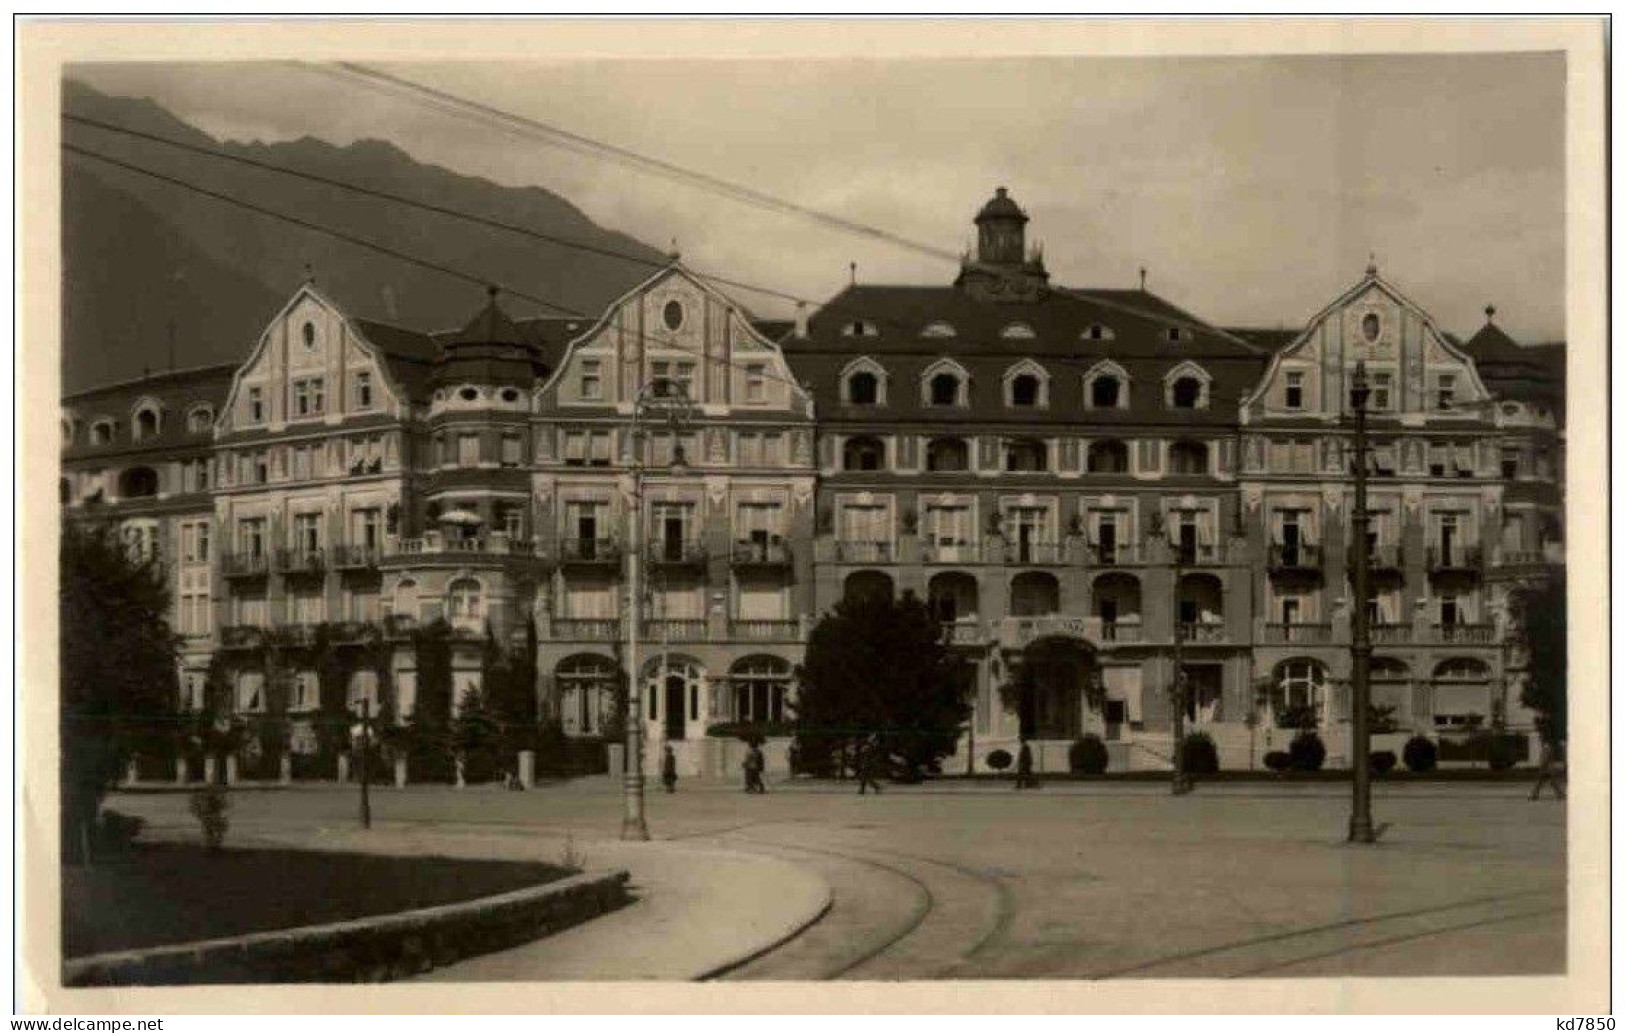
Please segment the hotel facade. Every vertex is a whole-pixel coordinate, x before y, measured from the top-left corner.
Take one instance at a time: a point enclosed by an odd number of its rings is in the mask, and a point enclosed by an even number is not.
[[[795,324],[761,320],[675,259],[592,319],[510,319],[495,291],[456,331],[420,332],[351,316],[309,283],[299,287],[238,365],[162,373],[65,397],[60,498],[69,518],[114,522],[133,551],[156,558],[172,593],[183,709],[222,708],[286,732],[229,762],[235,777],[342,777],[343,754],[320,730],[365,706],[393,726],[523,678],[524,719],[583,743],[620,735],[630,548],[643,566],[638,679],[650,755],[669,742],[686,773],[731,773],[739,745],[718,727],[781,725],[793,716],[795,667],[817,617],[853,592],[912,593],[930,604],[964,665],[974,713],[948,770],[970,770],[1027,735],[1046,769],[1065,768],[1067,745],[1089,731],[1106,739],[1114,768],[1167,768],[1177,672],[1182,673],[1186,728],[1212,735],[1225,768],[1255,766],[1306,721],[1317,725],[1335,765],[1348,757],[1352,434],[1348,377],[1360,361],[1370,373],[1373,695],[1395,744],[1415,733],[1448,740],[1484,723],[1528,730],[1509,593],[1562,561],[1562,346],[1522,347],[1489,321],[1467,341],[1448,335],[1373,266],[1296,332],[1218,328],[1149,291],[1058,287],[1024,237],[1028,218],[1002,188],[976,215],[977,246],[948,285],[853,285]],[[1000,691],[1018,663],[1031,664],[1037,689],[1019,702]],[[430,675],[421,642],[428,627],[444,642]],[[627,540],[632,506],[639,507],[641,542]],[[783,769],[785,740],[773,739],[769,763]]]

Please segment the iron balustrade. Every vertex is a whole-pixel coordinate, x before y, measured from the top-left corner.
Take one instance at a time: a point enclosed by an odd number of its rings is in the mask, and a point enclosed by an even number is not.
[[[227,577],[258,577],[267,574],[269,570],[269,555],[263,552],[239,552],[225,555],[222,560],[222,572]]]
[[[1319,571],[1322,566],[1322,550],[1318,544],[1300,542],[1295,545],[1272,543],[1269,553],[1269,569],[1274,572],[1289,571]]]
[[[1328,623],[1266,623],[1264,627],[1266,644],[1323,644],[1330,641],[1332,626]]]
[[[1458,623],[1456,624],[1434,624],[1433,631],[1435,640],[1442,643],[1453,644],[1493,644],[1495,640],[1495,626],[1491,624],[1474,624]]]
[[[1005,563],[1015,565],[1051,565],[1063,563],[1065,559],[1063,543],[1055,541],[1028,541],[1019,540],[1005,543]]]
[[[687,565],[704,563],[707,557],[707,552],[702,542],[697,539],[679,539],[673,538],[649,542],[646,547],[646,557],[652,565]]]
[[[621,623],[617,618],[586,618],[556,617],[551,622],[553,639],[560,640],[613,642],[619,638]]]
[[[325,570],[326,562],[324,551],[320,548],[283,548],[276,551],[276,571],[287,574],[303,573],[318,574]]]
[[[1477,546],[1453,545],[1448,548],[1436,545],[1428,547],[1428,570],[1437,572],[1446,571],[1475,572],[1482,567],[1482,550]]]
[[[611,538],[567,538],[560,542],[560,562],[575,564],[598,564],[611,565],[620,563],[621,551],[618,541]]]
[[[982,551],[980,543],[971,541],[950,542],[929,540],[921,538],[921,561],[930,564],[956,564],[981,562]]]
[[[789,544],[781,540],[759,541],[749,540],[735,542],[732,548],[732,562],[738,566],[783,566],[791,563],[792,556]]]

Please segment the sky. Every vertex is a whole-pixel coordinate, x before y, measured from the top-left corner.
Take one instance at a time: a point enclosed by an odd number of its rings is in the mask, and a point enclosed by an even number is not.
[[[1564,60],[1561,54],[1468,55],[738,61],[654,60],[375,64],[374,68],[957,254],[973,240],[972,216],[999,185],[1030,214],[1029,242],[1041,243],[1054,282],[1075,287],[1130,287],[1145,266],[1149,288],[1214,324],[1229,326],[1299,327],[1359,278],[1373,254],[1383,274],[1452,333],[1473,334],[1493,302],[1498,325],[1528,343],[1564,336]],[[474,120],[293,64],[79,64],[69,74],[105,92],[150,98],[217,138],[272,141],[312,135],[337,144],[382,136],[422,160],[509,185],[536,185],[560,193],[599,223],[680,253],[697,270],[816,299],[830,298],[855,274],[861,282],[946,284],[957,272],[953,262],[810,222],[494,128]],[[760,315],[785,315],[785,302],[735,291],[740,301]]]

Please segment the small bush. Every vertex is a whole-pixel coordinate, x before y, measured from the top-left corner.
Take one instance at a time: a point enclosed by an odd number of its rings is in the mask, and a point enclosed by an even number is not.
[[[1369,759],[1371,770],[1378,775],[1386,775],[1396,767],[1398,759],[1393,751],[1384,750],[1371,753]]]
[[[200,822],[206,846],[211,850],[221,849],[229,824],[227,814],[230,804],[226,792],[218,786],[211,785],[191,792],[189,801],[190,811]]]
[[[1290,754],[1284,751],[1274,750],[1266,753],[1263,759],[1266,767],[1273,771],[1284,772],[1292,766],[1292,760]]]
[[[1486,746],[1489,767],[1493,771],[1504,771],[1511,768],[1527,755],[1527,744],[1519,737],[1497,733],[1491,735]]]
[[[100,854],[114,854],[128,851],[146,824],[144,819],[105,809],[101,814],[96,836],[95,850]]]
[[[1434,743],[1428,738],[1418,735],[1409,739],[1403,748],[1403,760],[1406,767],[1413,772],[1428,772],[1436,769],[1438,758],[1438,750]]]
[[[997,772],[1001,772],[1009,768],[1013,762],[1013,758],[1009,751],[1002,749],[995,749],[987,755],[986,760],[987,766]]]
[[[1088,775],[1098,775],[1104,773],[1109,765],[1109,755],[1105,745],[1099,736],[1091,733],[1080,737],[1071,744],[1068,755],[1069,767],[1072,772]]]
[[[1297,771],[1312,772],[1319,771],[1323,766],[1326,755],[1326,747],[1316,732],[1306,730],[1299,733],[1289,744],[1289,755],[1292,769]]]
[[[1216,774],[1219,770],[1219,761],[1216,746],[1210,736],[1202,732],[1195,732],[1186,736],[1181,745],[1181,754],[1184,772],[1188,775],[1207,775]]]

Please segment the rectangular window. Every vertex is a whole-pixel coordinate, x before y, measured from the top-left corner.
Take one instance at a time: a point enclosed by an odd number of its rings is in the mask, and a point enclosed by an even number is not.
[[[767,432],[762,435],[762,461],[765,466],[776,466],[784,463],[783,436],[780,432]]]
[[[238,551],[246,556],[257,557],[265,556],[265,536],[266,522],[264,518],[245,518],[238,522]]]
[[[480,443],[478,434],[466,433],[458,436],[458,465],[466,467],[478,466],[479,461]]]
[[[381,531],[382,527],[380,510],[375,507],[351,511],[351,544],[370,550],[377,549],[381,541]]]
[[[356,373],[355,384],[355,405],[358,410],[366,410],[372,407],[373,402],[371,373],[366,371]]]
[[[516,505],[507,505],[501,509],[501,521],[504,531],[510,540],[520,540],[523,536],[523,507]]]
[[[502,438],[501,445],[501,465],[505,467],[518,467],[522,461],[522,444],[520,435],[515,433],[505,433]]]
[[[584,432],[572,431],[565,434],[565,442],[564,457],[567,465],[576,466],[586,465],[588,435]]]
[[[739,541],[766,545],[773,537],[781,537],[783,532],[782,517],[782,507],[776,502],[764,503],[740,503],[737,508],[735,534]]]
[[[258,452],[253,458],[254,468],[254,483],[263,485],[269,483],[270,477],[270,458],[268,452]]]
[[[294,547],[301,552],[312,553],[318,551],[321,547],[320,523],[321,515],[317,513],[304,513],[294,515]]]
[[[251,423],[262,423],[265,419],[262,388],[256,386],[248,388],[249,419]]]
[[[681,393],[681,397],[691,400],[695,400],[694,381],[695,364],[691,362],[676,362],[673,367],[672,379]]]
[[[761,435],[755,432],[739,432],[738,437],[737,465],[744,467],[754,467],[762,465],[762,442]]]
[[[580,370],[580,385],[579,389],[581,398],[587,400],[599,400],[603,398],[602,364],[600,359],[582,359]]]
[[[750,364],[745,367],[745,402],[750,403],[762,403],[765,399],[766,366],[761,364]]]
[[[1303,409],[1303,372],[1286,372],[1285,377],[1285,408],[1290,409]]]
[[[1437,384],[1436,407],[1439,411],[1448,411],[1452,410],[1455,397],[1455,376],[1450,374],[1441,374],[1438,378]]]
[[[1516,480],[1519,475],[1520,453],[1515,449],[1502,449],[1500,463],[1502,478],[1508,480]]]
[[[324,387],[322,378],[309,378],[293,381],[293,410],[295,416],[300,417],[322,414],[324,407]]]
[[[1428,472],[1430,477],[1446,477],[1450,458],[1450,450],[1448,445],[1437,443],[1430,443],[1428,447]]]
[[[1369,402],[1371,411],[1386,412],[1392,407],[1392,374],[1386,373],[1374,373],[1371,378],[1371,392]]]
[[[890,530],[887,507],[878,505],[846,504],[841,511],[840,536],[842,540],[852,542],[880,542],[890,540]]]
[[[589,464],[593,466],[610,466],[612,455],[610,434],[606,431],[593,431],[590,436],[588,458]]]
[[[1456,596],[1447,594],[1440,596],[1439,606],[1440,624],[1447,627],[1455,626],[1462,623],[1462,614],[1460,604]]]

